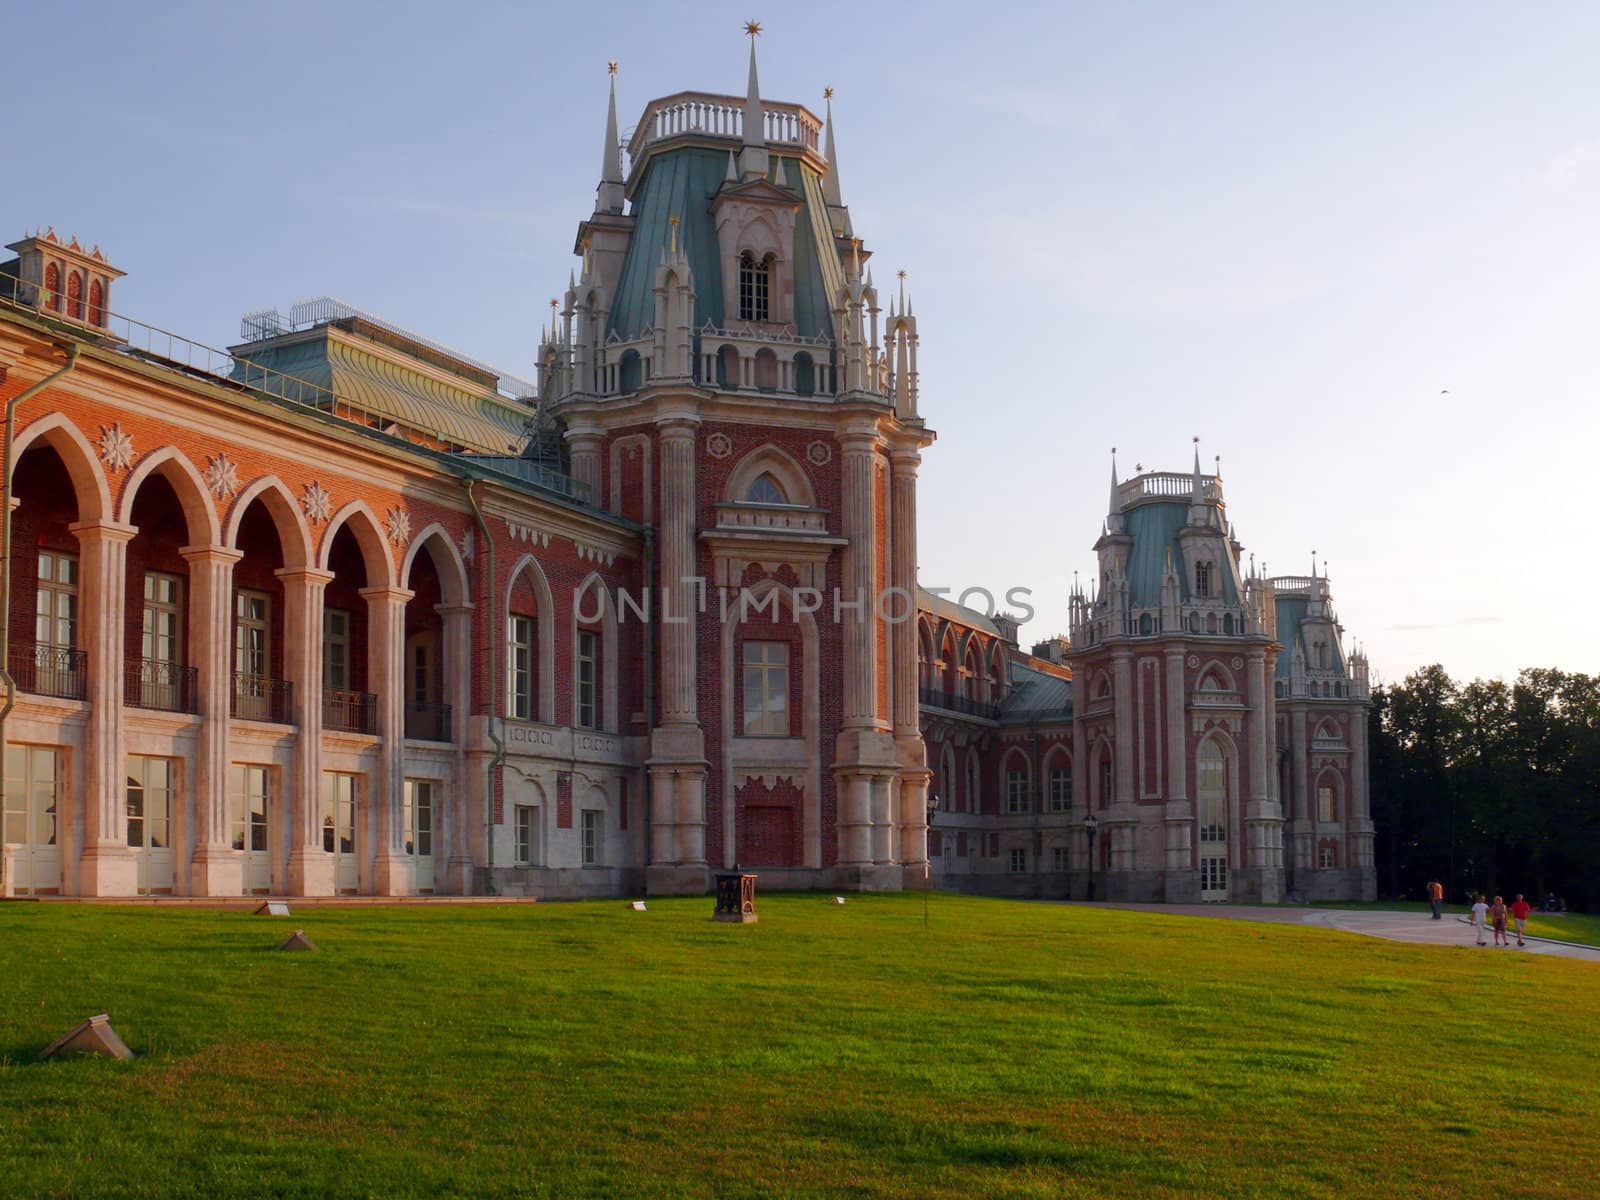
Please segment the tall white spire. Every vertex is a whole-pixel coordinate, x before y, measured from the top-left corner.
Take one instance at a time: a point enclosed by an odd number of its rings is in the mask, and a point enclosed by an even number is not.
[[[745,32],[750,39],[750,47],[746,102],[743,117],[743,147],[740,157],[741,174],[743,178],[765,177],[769,168],[762,107],[760,99],[755,39],[761,34],[760,22],[750,21],[745,26]]]
[[[1112,454],[1110,489],[1107,520],[1104,527],[1108,533],[1117,534],[1122,533],[1122,517],[1115,455],[1117,451],[1113,446]]]
[[[829,206],[842,207],[842,194],[839,173],[839,163],[835,141],[835,123],[831,111],[832,87],[827,87],[824,92],[825,102],[826,136],[825,146],[828,169],[824,182],[824,199]]]
[[[624,191],[617,117],[615,83],[618,63],[613,61],[608,64],[610,79],[608,108],[602,166],[601,182],[597,191],[596,212],[621,213],[623,208]]]

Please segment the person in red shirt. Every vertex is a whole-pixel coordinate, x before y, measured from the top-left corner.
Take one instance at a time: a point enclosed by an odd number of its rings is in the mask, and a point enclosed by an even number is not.
[[[1517,946],[1525,946],[1524,938],[1526,921],[1531,911],[1531,907],[1522,894],[1518,894],[1511,908],[1511,914],[1514,920],[1518,940]]]
[[[1444,891],[1442,884],[1436,880],[1430,882],[1427,886],[1427,893],[1432,909],[1432,920],[1441,920],[1441,910]]]

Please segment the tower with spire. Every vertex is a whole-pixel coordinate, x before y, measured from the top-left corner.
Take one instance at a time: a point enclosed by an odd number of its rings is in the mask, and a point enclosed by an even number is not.
[[[1325,576],[1267,578],[1242,562],[1243,547],[1227,514],[1220,471],[1203,473],[1197,438],[1189,473],[1143,471],[1119,483],[1113,451],[1110,499],[1095,550],[1099,564],[1095,585],[1075,585],[1069,600],[1074,685],[1075,789],[1087,802],[1078,820],[1094,815],[1105,895],[1121,899],[1274,901],[1291,894],[1312,898],[1370,898],[1375,892],[1366,786],[1365,715],[1368,698],[1365,662],[1343,653]],[[1077,860],[1087,867],[1088,830],[1079,828]]]
[[[919,728],[914,620],[894,620],[894,597],[915,595],[915,489],[920,452],[935,439],[919,415],[918,330],[903,272],[884,322],[869,259],[843,199],[831,87],[823,95],[826,123],[805,106],[761,95],[757,22],[751,22],[743,95],[687,90],[647,102],[624,144],[619,135],[616,63],[610,65],[601,172],[593,212],[579,223],[565,299],[541,341],[541,409],[565,441],[575,482],[607,509],[650,530],[653,572],[640,727],[650,797],[649,886],[656,891],[703,892],[709,872],[737,863],[794,883],[843,888],[895,888],[926,873],[926,759]]]

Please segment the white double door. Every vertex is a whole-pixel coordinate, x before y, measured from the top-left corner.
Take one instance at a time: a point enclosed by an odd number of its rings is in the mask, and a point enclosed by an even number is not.
[[[3,852],[5,856],[5,877],[13,895],[59,894],[63,888],[59,817],[61,788],[60,756],[56,749],[13,744],[5,750],[5,801],[0,823],[3,828]]]

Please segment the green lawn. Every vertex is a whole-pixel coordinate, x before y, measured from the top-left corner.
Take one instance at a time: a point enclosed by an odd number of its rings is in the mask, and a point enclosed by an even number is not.
[[[1527,934],[1583,944],[1600,946],[1600,915],[1570,913],[1546,917],[1536,912],[1528,919]]]
[[[0,904],[0,1192],[9,1195],[414,1195],[1066,1197],[1592,1197],[1600,1192],[1600,1082],[1591,1041],[1600,1012],[1600,967],[1562,959],[1409,946],[1308,928],[934,895],[926,934],[920,896],[859,897],[838,908],[811,894],[766,897],[758,926],[714,925],[709,900],[653,901],[642,915],[619,903],[303,910],[287,921],[232,912]],[[105,1010],[141,1060],[38,1064],[39,1050],[78,1018]],[[298,926],[322,944],[321,954],[278,954],[270,947]]]

